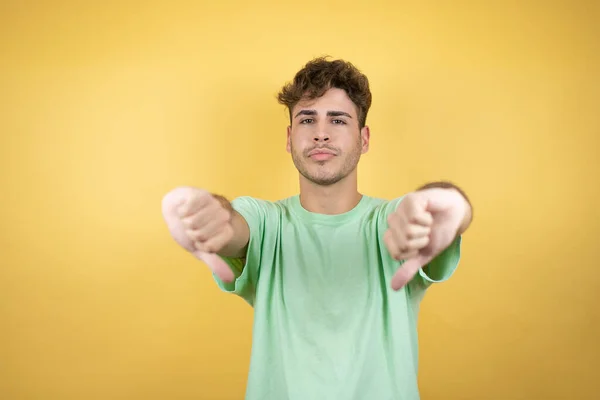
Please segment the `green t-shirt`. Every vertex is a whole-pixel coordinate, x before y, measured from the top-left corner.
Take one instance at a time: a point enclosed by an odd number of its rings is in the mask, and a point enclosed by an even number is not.
[[[235,281],[227,284],[215,277],[220,288],[243,298],[254,308],[253,343],[245,400],[419,400],[417,377],[418,352],[417,319],[420,302],[426,289],[433,283],[447,280],[457,267],[460,256],[460,237],[426,267],[404,288],[396,292],[391,289],[391,279],[400,264],[390,257],[383,240],[388,215],[395,210],[402,197],[390,201],[364,196],[355,208],[343,214],[326,215],[309,212],[301,206],[298,195],[274,202],[239,196],[231,204],[246,220],[250,229],[250,238],[246,259],[225,259],[236,275]],[[436,275],[427,273],[434,262]]]

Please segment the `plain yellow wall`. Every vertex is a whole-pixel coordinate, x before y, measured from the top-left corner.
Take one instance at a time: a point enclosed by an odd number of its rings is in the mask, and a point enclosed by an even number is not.
[[[372,130],[371,150],[360,163],[360,187],[365,193],[391,199],[429,180],[450,179],[462,185],[475,203],[475,221],[465,238],[462,265],[450,282],[433,288],[424,301],[420,322],[420,382],[423,400],[579,400],[600,398],[599,226],[600,146],[600,16],[598,3],[446,2],[418,6],[415,2],[182,2],[35,2],[3,1],[0,10],[0,399],[73,400],[242,399],[250,355],[252,311],[242,300],[219,292],[205,267],[174,245],[159,214],[162,194],[179,185],[197,185],[228,196],[251,195],[273,200],[297,193],[297,174],[285,149],[286,112],[274,99],[278,90],[309,58],[325,54],[350,60],[370,76],[374,100],[368,122]]]

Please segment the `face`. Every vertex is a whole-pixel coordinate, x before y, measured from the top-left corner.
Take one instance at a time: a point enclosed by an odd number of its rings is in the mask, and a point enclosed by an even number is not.
[[[369,127],[359,128],[357,109],[344,90],[334,88],[327,91],[322,97],[312,100],[299,102],[292,111],[292,122],[287,133],[287,151],[291,153],[293,161],[300,174],[306,179],[318,185],[326,186],[334,184],[347,177],[355,171],[361,155],[368,151],[369,137]]]

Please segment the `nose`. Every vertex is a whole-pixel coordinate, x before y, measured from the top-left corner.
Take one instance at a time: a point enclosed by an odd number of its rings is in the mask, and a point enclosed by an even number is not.
[[[329,135],[324,127],[319,127],[317,131],[315,133],[313,138],[314,142],[318,143],[321,142],[327,142],[331,139]]]

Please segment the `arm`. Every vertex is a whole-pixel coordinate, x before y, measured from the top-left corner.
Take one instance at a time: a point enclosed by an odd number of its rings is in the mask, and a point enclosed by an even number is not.
[[[252,306],[254,303],[259,276],[264,262],[268,265],[272,264],[270,250],[273,246],[267,245],[265,249],[265,243],[276,243],[276,229],[268,229],[277,219],[276,208],[269,202],[247,196],[237,197],[230,202],[221,196],[217,196],[224,206],[233,209],[231,223],[234,233],[233,238],[224,248],[219,251],[219,258],[225,262],[233,272],[235,277],[233,281],[226,281],[214,274],[215,281],[222,290],[239,296]],[[265,256],[267,261],[262,261]]]
[[[180,187],[171,191],[164,196],[162,203],[162,212],[170,233],[178,244],[197,258],[206,263],[210,269],[226,281],[234,280],[234,273],[219,256],[228,255],[241,258],[245,252],[249,237],[249,229],[243,217],[234,211],[230,203],[223,196],[215,196],[204,190],[190,187]]]
[[[233,230],[233,235],[229,241],[216,253],[222,257],[237,258],[244,259],[247,252],[250,234],[249,227],[244,217],[238,212],[234,210],[229,200],[227,200],[224,196],[213,194],[212,196],[231,214],[230,223]]]
[[[470,202],[462,190],[455,185],[448,182],[432,182],[421,187],[415,191],[404,196],[393,213],[388,218],[388,230],[384,236],[385,244],[393,258],[402,262],[402,267],[395,274],[392,280],[392,287],[397,290],[409,282],[417,273],[428,282],[439,282],[448,278],[455,269],[460,257],[460,246],[461,236],[471,223],[472,213]]]
[[[163,199],[163,214],[170,232],[177,243],[206,264],[212,270],[214,278],[221,289],[230,293],[235,293],[253,305],[255,294],[255,288],[260,270],[266,221],[268,215],[273,213],[270,203],[249,197],[239,197],[230,202],[223,196],[212,194],[204,190],[188,187],[180,187],[169,192]]]

